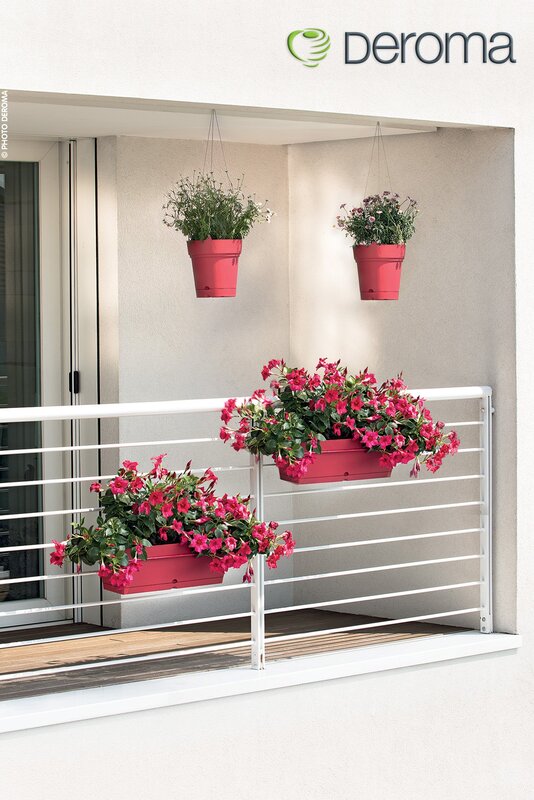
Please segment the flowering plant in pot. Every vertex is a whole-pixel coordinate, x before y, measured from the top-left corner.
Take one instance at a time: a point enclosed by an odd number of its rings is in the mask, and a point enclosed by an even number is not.
[[[197,297],[232,297],[236,295],[238,260],[242,247],[242,241],[256,223],[271,220],[273,213],[264,203],[257,202],[253,195],[246,195],[243,190],[243,178],[233,184],[228,177],[228,185],[218,182],[212,174],[201,173],[190,178],[182,176],[167,195],[164,207],[164,224],[183,233],[187,239],[188,252],[192,260]]]
[[[291,555],[294,544],[290,531],[279,533],[275,522],[266,523],[259,521],[249,507],[249,499],[225,494],[219,498],[215,494],[216,477],[209,468],[200,476],[193,475],[189,463],[183,472],[172,472],[162,467],[162,455],[152,459],[154,467],[147,473],[138,472],[138,462],[124,461],[122,467],[105,488],[99,483],[92,484],[91,490],[99,494],[101,508],[95,525],[86,527],[83,520],[73,525],[73,531],[64,542],[55,542],[55,548],[50,557],[51,564],[62,566],[65,557],[79,566],[100,564],[98,573],[106,589],[120,593],[142,592],[220,582],[227,570],[247,565],[243,581],[250,582],[252,574],[251,559],[257,554],[265,554],[268,566],[274,569],[281,557]]]
[[[346,204],[341,205],[341,214],[337,216],[337,224],[354,242],[353,251],[358,267],[361,300],[398,300],[402,263],[405,256],[406,243],[415,233],[415,220],[418,213],[417,202],[409,197],[401,201],[399,195],[384,190],[384,193],[366,197],[361,206],[348,210]]]
[[[401,377],[390,379],[378,386],[374,375],[366,370],[351,376],[346,367],[321,359],[312,375],[303,368],[289,368],[283,360],[273,359],[262,370],[264,380],[270,379],[270,386],[274,396],[268,396],[262,388],[239,406],[232,398],[224,405],[220,438],[230,442],[235,450],[247,449],[251,452],[272,456],[279,469],[281,478],[296,483],[311,483],[363,479],[390,475],[393,466],[413,462],[411,474],[416,477],[423,463],[432,472],[438,471],[445,456],[457,452],[459,441],[456,433],[445,434],[443,422],[434,422],[423,400],[409,394]]]

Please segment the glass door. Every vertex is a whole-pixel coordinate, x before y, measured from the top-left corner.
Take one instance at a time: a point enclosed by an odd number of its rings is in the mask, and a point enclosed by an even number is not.
[[[96,266],[96,219],[94,139],[77,142],[10,141],[9,159],[0,162],[0,407],[48,406],[98,402]],[[86,441],[96,442],[94,430],[75,430],[61,423],[48,422],[41,424],[11,424],[0,428],[0,629],[81,619],[79,609],[64,608],[71,603],[77,604],[93,599],[83,593],[76,580],[47,580],[55,573],[49,564],[50,541],[64,538],[69,529],[70,518],[53,512],[74,507],[73,491],[86,495],[87,487],[71,477],[96,473],[96,452],[82,449]],[[81,374],[81,389],[76,393],[69,389],[69,373],[75,370]],[[80,304],[83,309],[83,326],[78,326]],[[44,448],[54,448],[54,452],[40,452]]]
[[[4,407],[38,406],[41,402],[40,359],[39,240],[39,165],[35,162],[3,162],[0,166],[0,404]],[[38,480],[42,474],[40,454],[2,456],[2,450],[37,449],[41,446],[40,425],[32,423],[0,426],[0,486],[0,513],[10,515],[42,511],[42,496],[38,486],[6,488],[6,483]],[[0,547],[37,544],[42,541],[41,517],[0,520]],[[13,579],[40,574],[40,550],[17,550],[0,554],[0,580]],[[0,598],[13,600],[22,600],[41,596],[41,588],[38,582],[0,583]]]

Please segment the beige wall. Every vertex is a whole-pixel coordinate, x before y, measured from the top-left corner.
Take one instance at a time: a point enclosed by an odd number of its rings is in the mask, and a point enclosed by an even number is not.
[[[385,144],[394,191],[417,198],[421,209],[414,238],[408,243],[399,302],[362,302],[359,297],[356,268],[349,239],[332,226],[340,204],[357,205],[363,197],[369,166],[371,139],[298,145],[289,147],[290,231],[291,348],[294,363],[313,367],[320,356],[341,360],[355,370],[368,366],[381,380],[402,371],[410,388],[489,385],[495,390],[495,529],[495,619],[497,630],[516,630],[515,442],[514,437],[516,415],[515,364],[513,132],[505,130],[479,132],[441,129],[436,133],[388,137]],[[305,531],[315,541],[343,541],[357,533],[361,538],[438,531],[479,525],[474,511],[407,514],[395,518],[334,523]],[[301,500],[299,515],[334,512],[332,502],[343,512],[370,510],[374,508],[458,502],[477,499],[478,486],[472,483],[387,491],[387,498],[361,492],[334,498],[326,508],[324,498]],[[317,555],[328,569],[357,567],[397,560],[440,557],[477,552],[476,537],[458,538],[384,548],[377,547]],[[477,564],[468,564],[358,578],[358,594],[398,590],[427,585],[477,579]],[[466,607],[440,595],[358,607],[369,612],[398,615],[471,607],[477,596],[472,589],[465,593]],[[337,582],[337,592],[312,584],[300,584],[299,601],[350,596],[350,588]],[[459,455],[445,464],[439,476],[471,474],[479,471],[477,456]],[[478,418],[476,406],[449,403],[438,406],[436,412],[447,421]],[[383,155],[380,181],[376,152],[367,192],[386,189]],[[461,429],[464,446],[478,447],[477,430]],[[395,480],[408,476],[408,469],[395,469]],[[302,569],[305,574],[314,561],[308,556]]]

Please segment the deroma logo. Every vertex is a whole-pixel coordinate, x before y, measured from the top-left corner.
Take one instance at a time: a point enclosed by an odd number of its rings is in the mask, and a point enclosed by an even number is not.
[[[321,61],[325,58],[330,48],[330,37],[323,29],[315,28],[307,28],[302,30],[296,30],[290,33],[287,39],[287,46],[289,51],[294,58],[301,62],[304,66],[312,68],[317,67]]]

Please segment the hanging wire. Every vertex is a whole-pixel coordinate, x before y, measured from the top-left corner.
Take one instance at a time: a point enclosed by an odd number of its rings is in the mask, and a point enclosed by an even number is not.
[[[221,152],[222,159],[224,166],[225,173],[227,177],[228,181],[230,181],[228,170],[219,122],[216,110],[212,109],[211,111],[207,137],[206,142],[202,172],[203,175],[205,172],[208,155],[210,156],[210,173],[213,172],[214,153],[215,143],[215,128],[217,131],[217,136]]]
[[[377,121],[373,138],[368,170],[365,184],[364,197],[367,197],[367,190],[372,167],[373,163],[373,159],[376,146],[378,165],[378,182],[380,183],[381,176],[380,153],[380,147],[382,151],[386,169],[388,184],[388,189],[392,191],[392,185],[387,156],[384,140],[381,128],[381,123]]]

